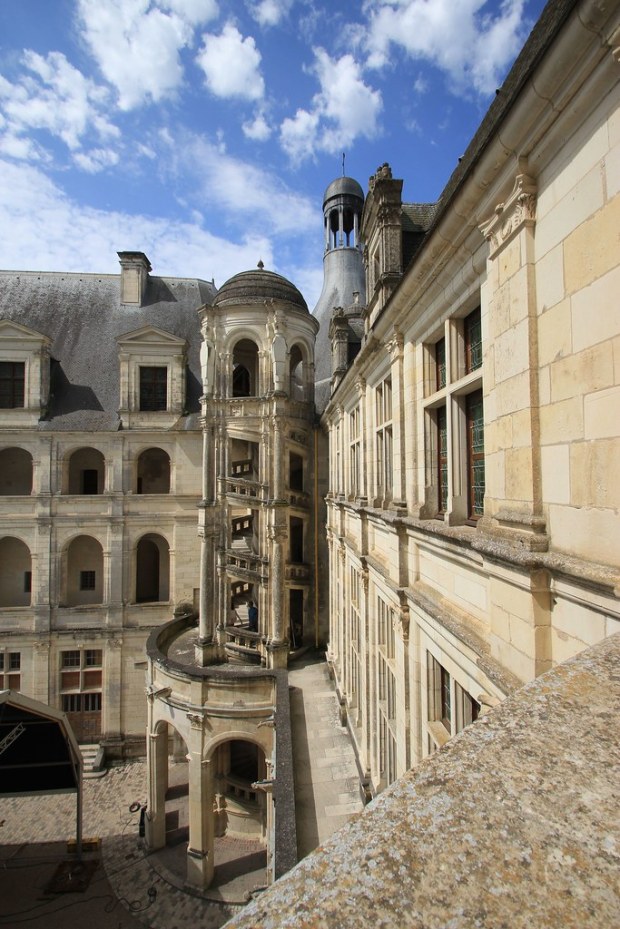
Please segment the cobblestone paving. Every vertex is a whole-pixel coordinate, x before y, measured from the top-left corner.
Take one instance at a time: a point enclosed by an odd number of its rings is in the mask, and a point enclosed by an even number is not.
[[[84,780],[83,819],[83,836],[101,839],[101,857],[111,889],[132,921],[150,929],[217,929],[242,908],[240,903],[218,903],[195,896],[179,888],[180,880],[165,880],[167,860],[146,856],[138,838],[139,813],[130,813],[129,806],[134,803],[144,804],[146,797],[146,769],[143,761],[110,769],[104,778]],[[347,732],[340,724],[337,701],[325,662],[308,656],[293,666],[290,673],[291,700],[299,857],[305,856],[362,808],[353,751]],[[0,799],[0,841],[5,857],[17,856],[34,843],[63,843],[76,837],[76,800],[74,794]],[[54,929],[65,924],[53,921],[51,914],[45,922],[28,922],[34,928]],[[257,876],[248,875],[247,890],[252,892]],[[113,929],[122,922],[115,917],[108,925]]]

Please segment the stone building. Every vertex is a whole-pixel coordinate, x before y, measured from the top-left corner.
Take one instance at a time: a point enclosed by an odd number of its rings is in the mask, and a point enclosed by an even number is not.
[[[122,252],[120,276],[1,272],[0,295],[0,683],[67,711],[81,740],[103,741],[112,759],[143,751],[145,717],[150,776],[147,839],[153,848],[164,843],[169,750],[189,759],[190,829],[187,878],[201,889],[210,882],[214,836],[229,827],[259,835],[269,849],[271,876],[279,874],[272,776],[286,754],[280,739],[289,652],[300,645],[325,644],[367,798],[373,796],[521,686],[619,629],[620,503],[615,471],[620,457],[620,324],[617,295],[620,291],[620,10],[617,3],[560,0],[549,4],[437,203],[407,203],[387,163],[370,178],[368,196],[351,177],[334,180],[325,194],[325,284],[313,317],[295,286],[263,268],[236,275],[217,292],[212,282],[154,277],[143,253]]]
[[[337,370],[322,421],[329,434],[328,540],[330,555],[330,659],[367,795],[374,795],[524,683],[619,629],[620,499],[615,474],[620,457],[619,405],[620,179],[620,12],[617,4],[550,3],[436,204],[402,203],[402,184],[384,164],[370,179],[361,222],[367,295],[361,349],[344,374]],[[333,319],[334,354],[337,350],[339,309]]]
[[[200,546],[196,531],[196,508],[201,499],[202,431],[200,421],[200,327],[195,308],[213,299],[216,287],[205,281],[155,277],[143,253],[122,252],[120,275],[23,272],[0,273],[0,666],[4,684],[66,711],[81,742],[105,742],[110,758],[144,751],[144,648],[149,631],[169,618],[178,603],[198,603]]]

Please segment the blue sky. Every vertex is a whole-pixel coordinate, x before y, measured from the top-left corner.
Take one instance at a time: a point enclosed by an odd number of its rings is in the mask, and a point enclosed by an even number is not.
[[[230,275],[255,266],[259,259],[297,284],[312,307],[320,291],[322,276],[322,195],[329,182],[341,173],[342,151],[346,152],[346,172],[366,187],[369,176],[386,160],[405,182],[404,200],[436,200],[543,7],[543,0],[348,0],[32,0],[1,0],[0,11],[0,268],[108,272],[118,272],[117,250],[142,250],[150,257],[154,274],[213,278],[219,287]]]

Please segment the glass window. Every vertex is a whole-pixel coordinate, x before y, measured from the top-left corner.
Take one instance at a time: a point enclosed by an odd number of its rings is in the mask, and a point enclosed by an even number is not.
[[[447,430],[447,423],[446,406],[437,409],[437,451],[438,471],[437,475],[438,483],[438,511],[440,515],[447,511],[448,503],[448,453]]]
[[[445,337],[436,342],[435,349],[436,375],[436,386],[437,390],[441,389],[446,386],[446,348]]]
[[[485,483],[484,440],[484,423],[482,390],[480,390],[467,396],[466,401],[466,420],[468,463],[468,518],[477,519],[483,515]]]
[[[63,668],[67,668],[80,667],[80,654],[79,650],[72,650],[70,651],[65,651],[61,653],[61,664]]]
[[[144,366],[140,368],[140,411],[165,411],[167,408],[167,367]]]
[[[96,572],[91,570],[87,570],[85,571],[80,571],[80,590],[83,591],[96,589]]]
[[[466,317],[464,321],[465,365],[465,371],[467,374],[481,367],[482,363],[482,341],[480,307],[479,307]]]
[[[25,362],[4,361],[0,363],[0,408],[23,408],[25,404]]]

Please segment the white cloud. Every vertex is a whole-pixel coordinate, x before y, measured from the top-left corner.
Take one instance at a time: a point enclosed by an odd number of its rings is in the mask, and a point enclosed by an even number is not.
[[[261,0],[261,2],[250,2],[248,5],[251,14],[260,25],[269,27],[278,25],[282,19],[287,16],[293,4],[293,0]]]
[[[78,0],[79,21],[84,31],[84,37],[105,78],[118,92],[120,109],[129,110],[146,102],[157,102],[175,93],[182,83],[183,71],[179,53],[181,49],[191,44],[194,38],[194,28],[217,15],[218,9],[215,0],[139,0]]]
[[[520,48],[524,39],[524,0],[503,0],[497,14],[483,12],[488,0],[368,0],[369,24],[366,43],[369,67],[382,68],[390,65],[392,46],[399,48],[412,58],[429,61],[445,73],[450,80],[452,91],[460,95],[472,90],[479,94],[488,95],[498,86],[503,72]]]
[[[74,160],[80,168],[88,173],[96,173],[103,169],[116,165],[119,161],[119,157],[118,153],[110,149],[97,148],[99,149],[93,149],[86,153],[75,153]]]
[[[364,82],[360,65],[349,53],[338,59],[332,59],[325,50],[318,48],[315,52],[314,70],[319,80],[321,91],[313,97],[311,109],[298,109],[294,117],[285,119],[281,127],[281,145],[293,161],[301,161],[313,156],[316,150],[332,153],[350,146],[359,135],[371,138],[376,134],[378,117],[382,108],[381,94]]]
[[[219,218],[236,225],[249,225],[254,234],[274,235],[296,233],[304,229],[313,230],[322,228],[319,206],[286,186],[279,176],[264,169],[259,165],[247,162],[228,154],[221,144],[214,144],[202,137],[188,133],[170,142],[170,158],[174,163],[174,168],[183,178],[184,185],[191,189],[196,205],[219,210]]]
[[[244,37],[232,23],[227,23],[219,36],[208,34],[203,35],[204,44],[197,58],[197,62],[204,72],[208,89],[216,96],[223,98],[239,97],[249,100],[260,100],[264,94],[264,82],[260,70],[261,55],[252,36]]]
[[[62,140],[78,164],[90,156],[82,151],[84,141],[94,139],[108,143],[119,138],[119,129],[107,119],[106,111],[109,104],[109,93],[70,64],[62,53],[52,51],[45,57],[35,52],[26,50],[22,60],[25,70],[15,84],[0,77],[0,99],[4,113],[0,146],[5,155],[32,161],[44,161],[50,159],[43,147],[28,134],[43,130]],[[104,162],[100,160],[100,167],[104,167]]]
[[[213,235],[198,224],[117,211],[107,212],[79,204],[71,199],[45,175],[33,166],[0,161],[0,171],[4,182],[0,187],[0,227],[12,230],[3,241],[2,268],[113,273],[118,272],[117,250],[143,250],[153,264],[155,275],[198,277],[209,280],[216,275],[219,286],[232,275],[255,265],[260,255],[268,266],[273,264],[272,244],[266,236],[249,232],[236,242]],[[39,233],[44,227],[45,235]]]
[[[272,134],[272,130],[263,113],[258,113],[253,120],[243,123],[242,129],[246,137],[254,141],[258,141],[262,142],[267,140]]]

